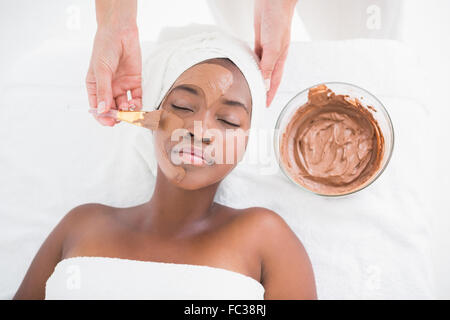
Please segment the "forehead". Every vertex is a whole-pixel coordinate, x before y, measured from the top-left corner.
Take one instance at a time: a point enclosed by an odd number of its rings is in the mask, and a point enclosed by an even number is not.
[[[232,86],[234,78],[232,71],[225,67],[218,64],[212,63],[202,63],[195,65],[184,72],[183,72],[177,80],[175,84],[190,84],[198,86],[205,91],[211,91],[218,94],[223,94]]]
[[[250,90],[245,78],[237,66],[227,59],[210,59],[195,65],[186,70],[178,77],[173,86],[173,88],[182,84],[192,85],[201,89],[208,104],[212,103],[220,97],[223,96],[227,98],[239,99],[251,110],[252,104]]]

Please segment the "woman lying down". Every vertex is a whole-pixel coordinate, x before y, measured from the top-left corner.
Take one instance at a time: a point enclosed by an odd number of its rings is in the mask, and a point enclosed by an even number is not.
[[[155,106],[171,119],[152,133],[158,167],[154,191],[148,202],[130,208],[118,208],[92,203],[80,205],[66,214],[49,235],[35,256],[14,298],[20,299],[316,299],[315,281],[309,257],[296,235],[277,213],[261,207],[234,209],[213,201],[220,183],[241,160],[250,137],[246,135],[258,112],[262,112],[265,106],[265,89],[256,58],[247,44],[214,29],[160,43],[144,63],[143,78],[143,106]],[[238,138],[243,138],[244,144],[235,143]],[[173,139],[176,130],[178,139]]]

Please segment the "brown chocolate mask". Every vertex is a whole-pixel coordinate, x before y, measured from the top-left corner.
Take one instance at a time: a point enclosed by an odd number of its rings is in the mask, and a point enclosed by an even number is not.
[[[227,173],[232,170],[240,159],[246,148],[247,139],[242,132],[249,132],[252,102],[249,87],[244,77],[238,68],[230,61],[223,59],[211,59],[193,66],[180,75],[174,83],[161,104],[162,109],[175,116],[170,126],[164,126],[163,111],[160,127],[155,132],[155,141],[158,163],[160,168],[166,176],[180,187],[188,189],[197,189],[219,181],[224,178]],[[235,161],[227,161],[230,153],[235,155]],[[174,161],[174,155],[178,156],[179,162]],[[193,148],[191,154],[185,150]],[[216,161],[223,155],[222,162]],[[198,158],[193,154],[201,153]],[[228,134],[231,130],[235,135]],[[243,144],[238,141],[244,140]]]
[[[362,185],[376,173],[380,166],[383,154],[384,144],[384,139],[377,122],[369,111],[361,105],[357,99],[351,99],[347,96],[336,95],[323,84],[310,90],[307,103],[293,115],[283,134],[280,152],[281,158],[291,177],[306,188],[321,194],[335,195],[352,191]]]
[[[191,72],[185,72],[175,81],[174,87],[181,83],[188,84],[192,84],[198,86],[204,94],[207,109],[219,98],[224,95],[233,83],[233,75],[230,70],[220,65],[212,63],[202,63],[192,68]]]

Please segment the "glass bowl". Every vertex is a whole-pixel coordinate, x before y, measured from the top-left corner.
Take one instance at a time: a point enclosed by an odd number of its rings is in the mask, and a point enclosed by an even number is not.
[[[376,97],[366,90],[353,84],[341,82],[325,82],[313,86],[302,91],[293,97],[282,110],[275,125],[274,143],[275,153],[279,166],[288,179],[302,189],[322,196],[332,197],[336,197],[348,195],[364,189],[371,184],[380,176],[387,166],[390,160],[394,146],[394,129],[389,114],[381,102]],[[286,168],[284,163],[280,157],[280,150],[283,134],[293,115],[297,110],[301,108],[307,103],[309,90],[320,85],[324,85],[333,91],[337,95],[347,95],[351,98],[357,98],[365,109],[369,111],[377,122],[384,138],[384,147],[380,165],[377,170],[373,173],[371,177],[356,188],[344,193],[334,194],[329,194],[319,193],[303,185],[292,177]]]

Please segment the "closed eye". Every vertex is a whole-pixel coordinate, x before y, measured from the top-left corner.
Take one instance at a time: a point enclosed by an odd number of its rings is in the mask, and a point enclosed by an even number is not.
[[[233,123],[223,119],[218,119],[218,120],[223,122],[228,125],[230,125],[236,127],[240,127],[240,125]]]
[[[178,106],[174,104],[171,104],[171,106],[175,109],[188,111],[193,112],[193,110],[189,108],[185,107]]]

